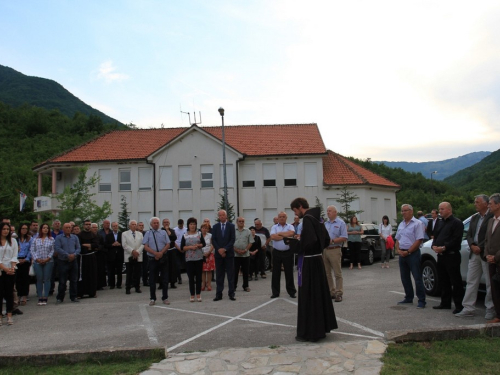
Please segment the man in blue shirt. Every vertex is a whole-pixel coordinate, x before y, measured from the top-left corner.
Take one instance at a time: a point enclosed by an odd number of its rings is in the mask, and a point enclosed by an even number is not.
[[[424,237],[424,231],[422,222],[417,219],[413,216],[413,209],[411,205],[404,203],[401,207],[401,212],[404,220],[399,224],[396,236],[396,241],[395,248],[399,255],[400,276],[405,292],[405,298],[397,304],[413,304],[414,291],[410,275],[411,274],[415,280],[416,292],[418,299],[418,304],[417,308],[425,308],[426,303],[425,298],[425,291],[422,279],[422,275],[420,265],[420,246]]]
[[[80,302],[77,298],[78,267],[77,260],[81,250],[79,240],[76,235],[71,234],[72,228],[71,223],[65,223],[63,226],[63,235],[56,236],[55,245],[55,251],[57,254],[57,258],[55,258],[59,273],[59,284],[57,298],[57,303],[62,303],[64,299],[66,290],[66,284],[69,277],[70,283],[70,298],[72,302]]]

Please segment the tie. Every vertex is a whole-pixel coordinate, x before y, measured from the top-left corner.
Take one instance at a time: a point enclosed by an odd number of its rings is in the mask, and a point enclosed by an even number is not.
[[[222,230],[222,234],[224,237],[225,229],[225,224],[222,224],[222,228],[221,226]]]
[[[133,234],[133,238],[135,239],[135,232],[131,233]]]

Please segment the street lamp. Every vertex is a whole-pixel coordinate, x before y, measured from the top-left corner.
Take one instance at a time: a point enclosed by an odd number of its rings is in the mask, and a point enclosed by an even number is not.
[[[432,201],[431,205],[434,205],[435,197],[435,193],[434,188],[432,183],[433,179],[433,175],[439,173],[436,171],[432,171],[430,175],[431,180],[432,196]],[[431,210],[433,208],[432,206]]]
[[[227,180],[226,167],[225,142],[224,121],[224,110],[221,106],[218,110],[221,116],[222,120],[222,142],[223,164],[223,171],[224,193],[224,208],[227,214],[228,210],[228,206],[227,187]]]

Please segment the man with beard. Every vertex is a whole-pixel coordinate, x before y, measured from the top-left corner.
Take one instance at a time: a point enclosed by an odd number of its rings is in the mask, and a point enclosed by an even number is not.
[[[79,239],[81,248],[79,263],[79,279],[77,287],[77,296],[81,299],[85,294],[92,298],[96,296],[97,284],[97,264],[96,253],[99,248],[99,241],[97,235],[91,231],[91,220],[85,220],[84,222],[83,231],[77,235]]]
[[[302,229],[299,244],[298,299],[297,334],[296,340],[314,342],[326,337],[326,333],[338,328],[323,261],[322,254],[324,248],[328,247],[330,238],[326,229],[320,219],[320,208],[316,207],[309,209],[309,204],[305,198],[296,198],[291,203],[290,207],[298,217],[302,219]]]

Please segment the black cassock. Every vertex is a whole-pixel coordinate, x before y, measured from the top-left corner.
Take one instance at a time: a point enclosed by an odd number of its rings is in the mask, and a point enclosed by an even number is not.
[[[95,297],[98,283],[98,270],[96,253],[99,249],[99,239],[95,233],[82,231],[78,236],[81,244],[91,244],[91,250],[86,247],[81,247],[81,253],[79,261],[79,267],[78,272],[79,272],[77,288],[77,296],[81,298],[85,295],[91,297]]]
[[[328,285],[322,254],[325,242],[328,243],[329,237],[324,239],[324,233],[320,230],[320,226],[325,224],[320,222],[320,209],[316,207],[308,210],[303,218],[302,230],[300,240],[299,263],[302,261],[302,267],[298,277],[302,279],[298,289],[298,306],[297,329],[297,337],[304,340],[315,341],[326,337],[326,333],[338,328],[332,301]]]

